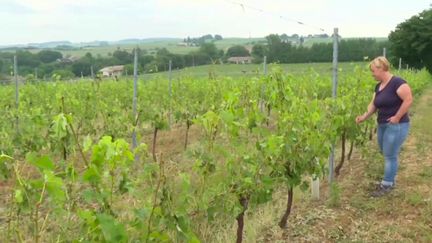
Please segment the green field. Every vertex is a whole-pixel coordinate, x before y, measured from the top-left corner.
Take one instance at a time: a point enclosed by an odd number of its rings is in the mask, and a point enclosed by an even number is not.
[[[264,74],[264,68],[263,64],[216,64],[214,65],[204,65],[193,67],[189,67],[182,69],[174,69],[171,74],[173,79],[192,78],[219,78],[223,77],[242,78],[248,78],[259,77]],[[332,63],[328,63],[284,64],[271,64],[267,65],[267,74],[271,73],[274,69],[280,69],[285,73],[293,75],[322,75],[328,78],[332,78]],[[344,62],[338,64],[338,71],[339,76],[344,77],[344,75],[350,75],[356,67],[366,67],[369,62]],[[147,80],[153,80],[168,79],[170,75],[168,71],[163,72],[139,74],[140,79]],[[11,82],[5,80],[12,80],[12,77],[4,77],[0,81],[7,82]],[[125,75],[120,79],[130,79],[134,78],[130,75]],[[112,78],[102,78],[108,80]]]
[[[165,48],[172,53],[177,54],[186,54],[199,49],[199,47],[187,46],[183,46],[177,45],[183,41],[183,39],[179,38],[177,39],[160,39],[153,41],[144,41],[140,43],[130,44],[111,44],[107,46],[77,46],[73,49],[69,50],[53,49],[59,51],[65,56],[75,56],[80,57],[84,55],[89,52],[95,56],[107,56],[112,53],[119,48],[123,50],[131,51],[138,46],[139,48],[147,50],[151,54],[160,48]],[[227,38],[220,41],[215,41],[216,48],[225,50],[232,46],[237,45],[252,45],[256,43],[261,41],[265,41],[265,38]],[[37,48],[28,50],[34,53],[38,52],[42,49]],[[2,51],[15,51],[15,49],[6,49]]]
[[[114,52],[118,48],[131,52],[135,48],[138,46],[139,48],[147,50],[151,55],[159,48],[165,48],[172,53],[179,54],[186,54],[199,49],[199,47],[187,46],[183,46],[177,45],[184,40],[179,38],[174,40],[160,40],[152,42],[133,44],[113,45],[101,47],[88,47],[78,48],[75,50],[62,50],[63,55],[82,56],[89,52],[97,56],[97,55],[106,56],[110,53]],[[260,41],[265,41],[265,38],[228,38],[223,40],[214,42],[217,48],[225,50],[232,46],[237,45],[252,45]]]
[[[62,50],[63,55],[80,56],[84,56],[88,52],[92,53],[95,56],[99,55],[106,56],[114,51],[119,48],[123,50],[131,51],[137,46],[142,49],[149,51],[150,53],[155,52],[156,49],[161,48],[165,48],[172,53],[177,54],[187,54],[191,52],[199,49],[199,47],[185,46],[179,46],[178,43],[183,42],[183,39],[179,39],[161,40],[150,42],[135,44],[131,44],[113,45],[101,47],[88,47],[78,48],[75,50],[65,51],[67,50]],[[264,42],[265,44],[266,38],[226,38],[222,40],[214,42],[217,48],[226,51],[230,47],[237,45],[243,45],[252,47],[255,43]],[[309,47],[316,43],[327,43],[332,42],[332,38],[306,38],[303,46]],[[387,38],[374,38],[378,41],[383,41],[387,40]]]
[[[264,74],[264,68],[263,64],[221,64],[216,65],[206,65],[186,68],[172,71],[172,76],[174,79],[184,77],[200,78],[207,77],[227,77],[225,76],[234,77],[257,77]],[[286,73],[294,75],[301,74],[312,74],[314,73],[326,75],[331,77],[332,73],[332,63],[309,63],[305,64],[270,64],[266,67],[269,74],[273,69],[278,68],[282,69]],[[356,66],[366,66],[368,62],[343,62],[345,63],[338,63],[339,75],[343,75],[346,73],[352,73],[352,72]],[[140,75],[145,79],[153,79],[166,78],[169,76],[169,72],[160,72],[160,73]]]
[[[80,57],[89,52],[94,56],[107,56],[119,48],[130,52],[133,48],[138,47],[146,50],[151,54],[155,52],[159,48],[165,48],[172,53],[177,54],[186,54],[199,49],[199,47],[185,46],[179,46],[178,43],[183,42],[183,39],[180,38],[176,39],[160,39],[153,41],[147,41],[135,44],[111,44],[107,46],[78,46],[74,49],[68,50],[58,50],[65,56],[73,56]],[[261,38],[226,38],[222,40],[214,42],[217,48],[226,51],[230,47],[236,45],[242,45],[251,46],[260,42],[265,42],[265,37]],[[309,47],[316,43],[327,43],[333,40],[330,38],[305,38],[304,46]],[[29,49],[30,51],[36,53],[42,49]],[[378,41],[384,41],[388,38],[374,38]],[[4,51],[15,51],[15,49],[5,49]],[[351,39],[350,37],[345,39]]]
[[[331,63],[281,66],[280,70],[270,71],[268,77],[255,72],[256,78],[235,76],[240,71],[260,70],[260,65],[226,65],[197,67],[179,74],[169,88],[167,76],[141,77],[135,92],[131,76],[118,80],[83,80],[24,83],[19,86],[19,106],[15,100],[15,85],[0,86],[0,106],[4,108],[0,121],[0,223],[0,242],[235,242],[241,232],[246,242],[315,241],[305,237],[313,236],[319,239],[346,239],[376,242],[380,232],[385,232],[387,240],[397,237],[402,242],[416,238],[430,243],[430,217],[413,217],[413,228],[382,229],[364,222],[378,222],[388,211],[387,203],[393,203],[390,211],[399,214],[399,222],[407,218],[402,209],[410,208],[408,214],[412,216],[413,208],[420,210],[418,215],[431,215],[430,188],[403,188],[409,183],[401,183],[398,199],[389,198],[371,202],[362,192],[381,174],[377,166],[382,165],[382,158],[370,148],[368,135],[373,131],[373,118],[361,126],[354,123],[355,117],[363,112],[370,100],[371,91],[376,83],[364,63],[340,64],[338,96],[332,99]],[[339,194],[323,195],[321,202],[312,201],[306,191],[311,175],[326,178],[331,143],[355,146],[353,161],[345,164],[340,178],[349,178],[340,187]],[[427,71],[404,71],[396,74],[407,79],[416,97],[431,83]],[[428,160],[426,152],[407,178],[427,181],[430,177],[430,167],[425,167]],[[286,203],[293,197],[289,191],[294,192],[293,212],[288,221],[283,212],[289,213]],[[332,229],[326,231],[314,222],[331,222]],[[421,139],[417,132],[427,135],[420,126],[415,126],[416,138]],[[417,145],[424,152],[429,151],[429,144],[424,143]],[[136,106],[132,107],[134,91],[137,95]],[[402,230],[407,234],[401,238],[395,234]],[[416,148],[410,147],[411,155],[417,156]],[[418,114],[431,114],[428,110],[419,110]],[[410,156],[407,165],[416,165]],[[283,233],[284,228],[287,222],[290,230]],[[368,168],[358,170],[358,164]],[[394,215],[387,214],[392,223]],[[323,190],[328,191],[324,182]]]

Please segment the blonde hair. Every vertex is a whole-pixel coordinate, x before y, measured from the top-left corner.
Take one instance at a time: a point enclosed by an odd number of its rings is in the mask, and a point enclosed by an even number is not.
[[[388,60],[384,56],[381,56],[377,57],[370,62],[369,67],[370,69],[373,66],[384,71],[389,71],[390,69],[390,64]]]

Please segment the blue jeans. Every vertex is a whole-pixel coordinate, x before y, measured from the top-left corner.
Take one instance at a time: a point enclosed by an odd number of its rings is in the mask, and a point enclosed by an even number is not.
[[[384,173],[384,177],[381,184],[387,186],[395,186],[395,179],[398,169],[398,155],[400,151],[401,146],[405,140],[408,134],[410,125],[409,123],[403,123],[393,124],[387,123],[385,124],[378,124],[378,142],[380,150],[384,157],[385,161]]]

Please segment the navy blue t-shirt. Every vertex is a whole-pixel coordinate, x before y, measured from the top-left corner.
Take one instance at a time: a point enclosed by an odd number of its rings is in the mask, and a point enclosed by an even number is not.
[[[380,83],[377,84],[375,88],[375,95],[374,104],[378,111],[378,116],[377,120],[379,124],[388,123],[387,119],[395,115],[401,106],[403,100],[397,95],[397,90],[401,85],[406,83],[406,81],[399,77],[393,76],[387,85],[380,92],[379,89]],[[407,112],[400,120],[400,124],[401,123],[409,122],[409,117]]]

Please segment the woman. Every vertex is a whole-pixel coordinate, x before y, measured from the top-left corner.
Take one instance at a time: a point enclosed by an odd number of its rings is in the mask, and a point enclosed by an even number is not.
[[[376,191],[372,192],[371,196],[376,197],[382,196],[391,191],[395,186],[395,179],[398,169],[398,156],[401,146],[406,138],[408,133],[410,124],[409,121],[408,111],[413,99],[410,87],[405,80],[390,73],[390,65],[388,61],[385,57],[377,57],[369,65],[373,77],[378,81],[371,103],[369,104],[366,112],[356,118],[356,123],[360,123],[368,119],[376,111],[378,111],[378,142],[380,150],[383,155],[385,160],[384,177]]]

